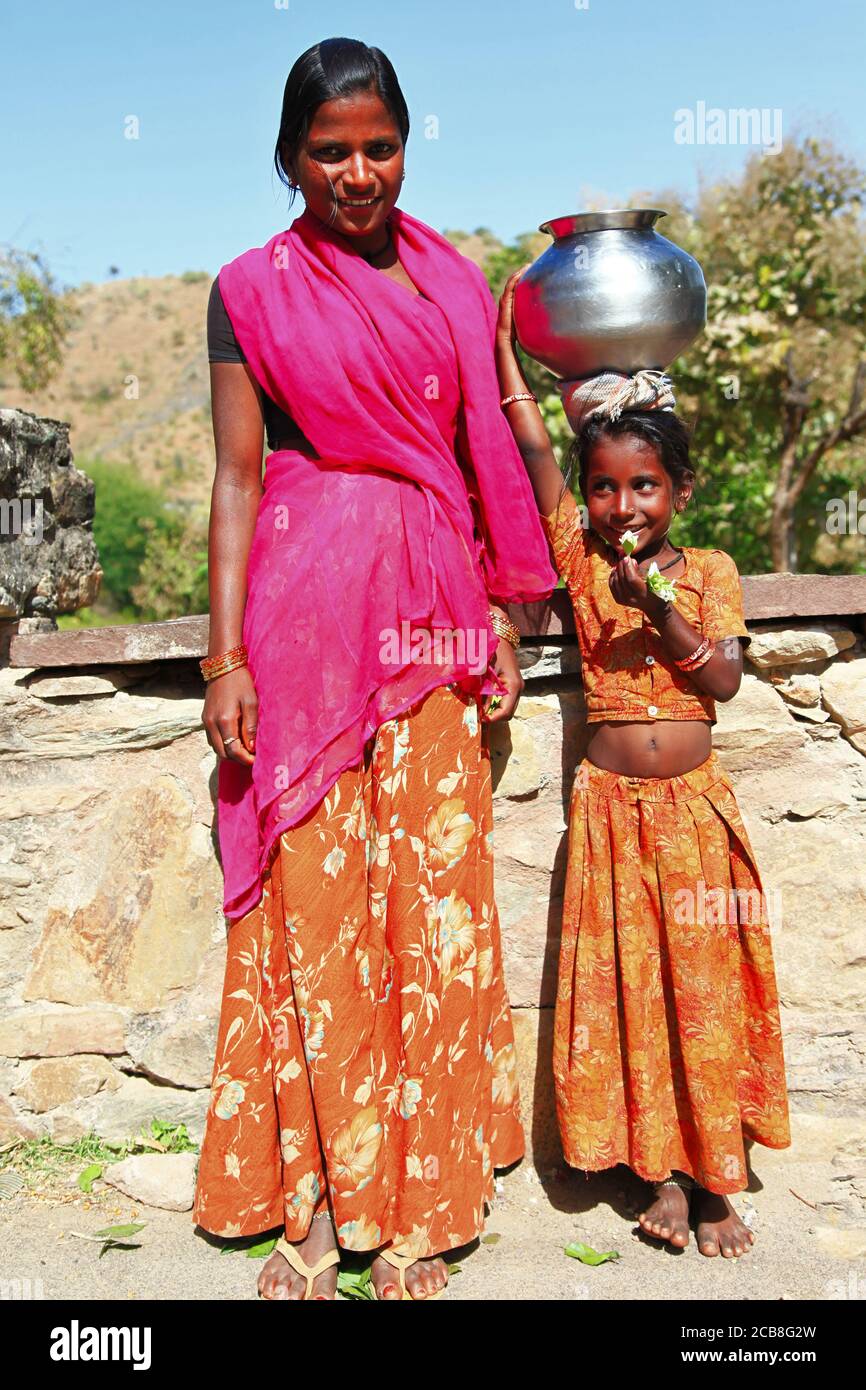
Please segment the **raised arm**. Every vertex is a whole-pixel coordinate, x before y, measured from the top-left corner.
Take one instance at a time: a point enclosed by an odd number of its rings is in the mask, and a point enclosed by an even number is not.
[[[210,611],[209,656],[222,654],[241,643],[247,591],[247,564],[262,491],[262,465],[264,428],[260,389],[247,363],[211,362],[210,369],[216,471],[212,490],[208,550]],[[256,692],[248,669],[243,666],[208,683],[203,714],[209,742],[219,756],[248,764],[253,761],[257,712]],[[223,745],[226,738],[233,739],[228,748]]]
[[[546,516],[555,510],[565,486],[541,413],[534,400],[521,400],[510,403],[504,409],[532,485],[539,513]],[[516,284],[525,269],[525,265],[509,277],[501,295],[495,342],[496,363],[502,397],[529,390],[516,354],[513,318],[513,295]]]

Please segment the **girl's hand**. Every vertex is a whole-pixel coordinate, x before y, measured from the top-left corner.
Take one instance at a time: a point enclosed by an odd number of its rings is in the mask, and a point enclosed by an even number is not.
[[[494,722],[511,718],[517,706],[524,686],[524,682],[518,663],[515,649],[507,639],[501,638],[498,644],[493,664],[495,672],[500,681],[507,686],[507,695],[489,695],[483,698],[482,717],[485,722]],[[491,708],[492,700],[500,702]]]
[[[652,596],[645,579],[640,574],[637,564],[631,555],[623,555],[611,572],[609,579],[609,586],[614,599],[622,605],[633,607],[646,612],[647,603]]]
[[[516,286],[524,272],[528,269],[532,262],[528,262],[523,265],[508,278],[503,289],[499,304],[499,313],[496,331],[496,342],[500,350],[507,347],[513,354],[515,348],[516,338],[513,315],[513,297]]]
[[[219,757],[250,765],[254,760],[255,737],[258,713],[258,699],[248,667],[241,667],[214,679],[207,687],[202,718],[210,745]]]

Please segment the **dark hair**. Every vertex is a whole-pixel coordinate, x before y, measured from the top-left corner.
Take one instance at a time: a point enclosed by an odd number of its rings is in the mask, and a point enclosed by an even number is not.
[[[293,156],[305,138],[317,109],[323,102],[363,91],[375,91],[398,126],[403,145],[407,142],[410,125],[408,109],[392,64],[381,50],[354,39],[334,37],[313,45],[294,62],[285,84],[279,130],[275,150],[274,161],[278,176],[291,190],[290,206],[296,192],[283,165],[281,148]]]
[[[689,453],[690,429],[672,410],[624,410],[616,420],[594,416],[586,421],[566,452],[565,461],[566,466],[565,479],[569,487],[575,462],[579,465],[578,478],[581,492],[585,497],[585,484],[590,457],[595,446],[603,439],[615,439],[627,436],[637,439],[655,451],[661,463],[672,479],[675,489],[686,482],[695,483],[695,472]]]

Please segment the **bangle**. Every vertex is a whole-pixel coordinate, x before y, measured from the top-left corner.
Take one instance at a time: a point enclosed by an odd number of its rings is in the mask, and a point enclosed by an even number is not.
[[[679,659],[674,659],[674,664],[682,670],[686,671],[704,663],[712,655],[714,647],[709,638],[705,636],[697,647],[686,657]]]
[[[704,665],[713,655],[716,649],[714,643],[710,643],[708,650],[689,665],[686,669],[689,673]]]
[[[515,650],[519,647],[520,635],[519,630],[511,620],[489,609],[489,616],[492,627],[499,637],[506,638]]]
[[[214,657],[207,657],[199,662],[204,680],[208,682],[237,668],[247,665],[248,659],[246,644],[242,643],[222,654]]]
[[[537,403],[537,399],[533,393],[529,392],[518,392],[503,398],[500,402],[500,406],[503,407],[517,400],[530,400]]]

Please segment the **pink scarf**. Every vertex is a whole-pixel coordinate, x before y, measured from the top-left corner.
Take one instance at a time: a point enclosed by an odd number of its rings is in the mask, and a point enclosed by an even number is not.
[[[489,622],[487,595],[526,603],[548,597],[557,583],[528,478],[502,408],[493,352],[497,308],[482,271],[428,225],[395,207],[388,218],[400,261],[417,288],[442,314],[373,267],[308,209],[262,247],[251,249],[220,269],[220,290],[240,345],[260,386],[297,422],[319,458],[297,450],[278,450],[267,457],[263,494],[249,560],[244,636],[260,705],[254,767],[224,760],[219,775],[219,834],[225,881],[225,913],[234,921],[261,901],[261,878],[278,835],[313,811],[345,769],[361,760],[365,742],[380,724],[403,713],[435,686],[455,682],[479,697],[503,690],[491,667],[498,639]],[[419,631],[440,632],[438,649],[419,638]],[[456,425],[451,406],[463,406]]]

